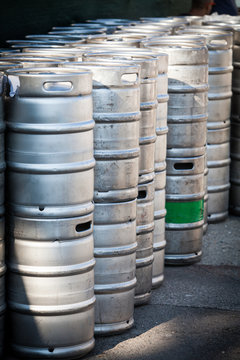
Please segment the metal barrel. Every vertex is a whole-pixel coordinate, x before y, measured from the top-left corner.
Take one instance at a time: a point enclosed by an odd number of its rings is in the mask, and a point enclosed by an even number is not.
[[[208,193],[209,197],[208,208],[208,222],[213,223],[221,221],[225,219],[228,215],[229,194],[230,184],[229,180],[230,162],[230,144],[229,140],[230,136],[230,121],[228,121],[222,127],[221,123],[218,128],[208,129],[207,144],[207,165],[209,170],[208,179]]]
[[[148,188],[154,189],[154,182],[148,183],[154,176],[154,170],[156,131],[157,90],[158,60],[155,56],[145,55],[133,51],[131,52],[118,50],[110,52],[100,53],[88,53],[82,57],[89,61],[102,61],[106,62],[112,59],[116,61],[123,60],[135,64],[139,64],[141,67],[140,92],[140,107],[141,113],[139,137],[140,154],[139,165],[138,194],[140,194],[144,192],[148,194],[145,200],[138,198],[137,205],[137,240],[138,246],[137,250],[136,273],[137,283],[135,295],[135,305],[143,304],[149,301],[151,292],[152,283],[153,241],[154,215],[154,194]],[[148,202],[151,201],[152,209],[152,217],[150,223],[145,225],[149,227],[149,230],[142,233],[142,228],[138,222],[143,207],[142,203]],[[141,191],[142,187],[147,187],[147,190]],[[149,214],[147,222],[149,220]]]
[[[231,31],[222,31],[226,28],[218,28],[209,26],[203,27],[193,27],[186,30],[187,32],[191,32],[207,36],[206,37],[209,54],[209,72],[208,115],[208,121],[207,125],[208,131],[208,142],[207,151],[211,151],[211,162],[214,161],[214,151],[212,146],[214,143],[216,154],[216,161],[214,167],[214,173],[217,171],[216,168],[218,161],[217,147],[219,137],[224,132],[225,142],[230,142],[230,131],[226,129],[229,122],[231,109],[232,85],[232,46],[233,36]],[[224,175],[225,184],[222,175],[220,183],[218,178],[213,178],[213,170],[209,170],[209,184],[211,183],[209,190],[209,194],[208,218],[209,222],[215,222],[224,220],[228,214],[228,194],[229,182],[227,174],[229,170],[229,163],[225,168],[226,175]],[[223,168],[221,164],[219,171],[223,172]],[[217,190],[221,183],[218,195]],[[230,161],[226,157],[224,161]],[[215,135],[216,139],[212,139]],[[210,194],[214,192],[215,195]]]
[[[207,101],[208,79],[208,61],[207,48],[201,44],[194,44],[194,42],[186,42],[182,39],[169,42],[163,41],[145,43],[144,46],[156,52],[166,52],[169,56],[168,79],[168,91],[169,95],[168,110],[168,121],[167,152],[170,157],[179,157],[198,156],[204,153],[206,141]]]
[[[150,300],[152,284],[153,260],[153,241],[154,219],[154,173],[150,174],[144,176],[146,180],[142,183],[138,185],[137,212],[137,242],[138,246],[137,250],[136,269],[136,273],[137,283],[135,293],[135,305],[141,305],[146,304]]]
[[[155,145],[155,184],[154,207],[154,225],[153,248],[153,254],[154,258],[153,263],[153,268],[152,287],[155,288],[159,287],[162,283],[164,279],[164,259],[166,242],[165,237],[165,215],[166,217],[165,200],[166,174],[166,160],[167,138],[168,127],[167,124],[168,100],[169,99],[168,92],[168,55],[164,53],[158,53],[159,59],[157,90],[157,96],[158,102],[156,124],[156,133],[157,137]]]
[[[202,252],[202,245],[204,206],[204,180],[205,156],[183,158],[171,158],[167,156],[167,172],[166,195],[166,207],[167,211],[166,222],[166,239],[167,243],[165,253],[165,263],[173,265],[186,264],[190,264],[200,260]]]
[[[240,215],[240,121],[232,121],[231,128],[231,158],[230,179],[231,183],[230,194],[230,210],[233,214]]]
[[[52,68],[42,69],[12,70],[7,74],[10,88],[7,104],[8,113],[7,120],[8,135],[7,140],[7,161],[8,205],[16,215],[35,216],[67,217],[74,214],[78,215],[87,213],[93,210],[93,189],[95,161],[93,155],[93,129],[94,123],[92,116],[91,75],[89,71],[76,71],[68,69]],[[27,186],[28,191],[20,191],[18,190]]]
[[[157,107],[156,128],[156,134],[157,136],[155,146],[155,172],[161,171],[165,169],[166,165],[166,157],[167,139],[168,127],[167,123],[168,103],[169,98],[168,91],[168,55],[164,53],[159,53],[157,54],[159,61],[158,71],[157,86],[157,97],[158,103]]]
[[[94,273],[93,269],[95,262],[93,255],[93,213],[84,216],[60,219],[46,218],[27,218],[19,216],[11,216],[8,220],[9,231],[8,242],[8,302],[11,327],[11,345],[13,350],[25,358],[75,358],[83,355],[90,351],[94,345],[93,333],[94,329]]]
[[[157,86],[158,64],[158,59],[153,56],[135,53],[133,48],[133,52],[122,51],[119,49],[110,52],[88,53],[83,56],[86,60],[98,62],[100,61],[105,62],[109,59],[120,60],[125,60],[141,66],[140,95],[140,107],[141,113],[139,137],[140,152],[139,167],[139,183],[143,183],[144,175],[154,172],[154,164],[156,133],[156,128],[157,98]]]
[[[124,62],[116,62],[98,63],[85,61],[81,63],[67,63],[63,66],[90,69],[93,75],[93,116],[95,121],[94,136],[94,154],[96,161],[94,191],[95,210],[94,215],[94,235],[95,245],[94,252],[96,260],[95,276],[96,309],[95,324],[95,333],[100,334],[112,334],[127,330],[133,325],[134,297],[134,290],[136,283],[135,273],[136,253],[136,206],[139,160],[139,120],[141,115],[140,110],[140,66]]]
[[[134,298],[136,283],[136,251],[137,247],[136,236],[136,199],[132,200],[119,202],[101,202],[95,203],[94,220],[94,231],[95,245],[94,254],[96,259],[95,276],[95,293],[96,297],[95,318],[95,334],[113,334],[127,330],[133,326]]]
[[[208,118],[208,122],[218,122],[227,120],[230,116],[230,111],[232,91],[231,92],[232,76],[232,33],[218,30],[220,31],[205,28],[198,30],[202,35],[205,34],[207,41],[207,45],[209,53],[209,92],[208,96],[209,100],[208,111],[209,113]]]
[[[34,68],[30,69],[8,70],[8,81],[6,122],[8,131],[6,139],[7,165],[8,255],[9,281],[8,292],[8,302],[10,314],[11,347],[23,357],[50,358],[75,358],[85,354],[94,347],[94,274],[93,269],[95,262],[93,255],[93,200],[94,186],[93,128],[94,124],[92,113],[92,77],[90,71],[54,68]]]
[[[140,66],[121,63],[96,64],[96,63],[83,62],[82,65],[90,69],[93,74],[93,110],[95,123],[94,134],[94,155],[96,160],[95,173],[95,193],[94,198],[96,202],[99,199],[107,201],[129,200],[136,196],[135,188],[138,182],[139,144],[138,138],[139,134],[140,106]],[[131,195],[131,190],[134,195]]]
[[[159,172],[155,172],[155,183],[154,206],[154,226],[153,249],[153,257],[154,255],[153,264],[153,268],[152,273],[153,271],[152,282],[152,287],[155,288],[161,285],[164,279],[164,259],[166,242],[165,237],[165,218],[166,214],[165,203],[165,198],[166,176],[166,169]]]

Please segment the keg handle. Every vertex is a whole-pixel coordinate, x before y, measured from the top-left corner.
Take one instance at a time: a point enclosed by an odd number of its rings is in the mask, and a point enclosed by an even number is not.
[[[220,38],[215,38],[207,40],[207,45],[209,49],[212,49],[219,48],[219,46],[224,47],[222,48],[227,49],[231,48],[232,44],[231,38],[221,38],[221,36],[218,37]]]
[[[70,81],[47,81],[45,82],[44,82],[42,86],[43,86],[43,90],[49,92],[58,92],[59,94],[59,91],[63,92],[67,92],[72,90],[73,88],[73,83]]]
[[[134,72],[123,72],[125,73],[121,74],[121,80],[123,84],[131,84],[133,85],[138,83],[139,81],[139,74],[136,72],[132,73]]]
[[[146,199],[147,197],[147,190],[139,190],[138,193],[137,199]]]
[[[92,227],[92,221],[87,221],[89,222],[81,223],[77,224],[75,228],[76,232],[79,233],[90,230]]]
[[[174,163],[173,167],[174,167],[175,170],[193,170],[194,168],[194,163],[190,162],[181,162],[179,163]]]

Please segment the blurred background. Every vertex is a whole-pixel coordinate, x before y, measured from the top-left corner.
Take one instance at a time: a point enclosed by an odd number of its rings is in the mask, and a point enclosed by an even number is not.
[[[40,34],[48,32],[52,26],[68,26],[70,22],[103,17],[106,18],[125,18],[136,19],[142,16],[148,17],[149,16],[160,17],[164,16],[177,15],[188,12],[191,6],[191,0],[99,0],[23,0],[21,1],[15,0],[7,2],[6,0],[1,6],[0,37],[0,46],[4,46],[7,39],[21,39],[27,34]]]

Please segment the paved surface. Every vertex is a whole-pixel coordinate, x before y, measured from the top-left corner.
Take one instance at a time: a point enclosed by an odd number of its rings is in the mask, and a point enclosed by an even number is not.
[[[185,267],[165,267],[165,282],[161,287],[153,292],[150,304],[145,306],[137,307],[135,311],[135,323],[133,328],[124,334],[108,337],[96,337],[96,345],[94,350],[82,359],[87,360],[202,360],[240,360],[240,218],[231,216],[227,221],[219,224],[209,225],[208,231],[203,242],[203,257],[201,263]],[[9,355],[6,360],[17,360]]]

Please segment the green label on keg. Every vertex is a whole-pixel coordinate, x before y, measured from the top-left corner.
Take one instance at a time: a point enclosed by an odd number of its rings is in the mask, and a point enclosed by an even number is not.
[[[182,202],[166,201],[166,208],[167,212],[166,219],[166,223],[173,223],[177,224],[190,223],[197,222],[203,220],[204,212],[204,199],[196,201]]]

